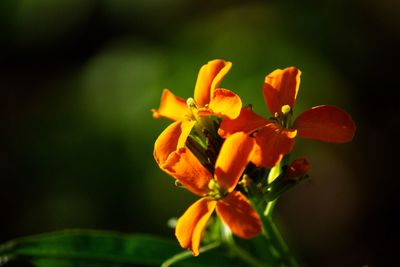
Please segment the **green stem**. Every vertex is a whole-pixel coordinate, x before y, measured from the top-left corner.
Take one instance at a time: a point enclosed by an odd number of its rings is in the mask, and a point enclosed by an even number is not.
[[[273,210],[277,202],[277,200],[273,200],[273,201],[268,202],[266,208],[264,212],[264,216],[269,217]]]
[[[161,267],[168,267],[175,263],[176,263],[185,259],[189,258],[193,256],[191,251],[186,251],[179,253],[168,259],[162,263]],[[212,243],[200,248],[200,253],[203,253],[210,250],[220,246],[221,243],[218,241],[219,242]]]
[[[232,252],[234,252],[235,256],[239,257],[239,258],[245,262],[250,266],[257,267],[268,267],[268,266],[262,263],[257,260],[247,252],[235,244],[229,246]]]
[[[256,259],[250,254],[237,245],[234,240],[230,231],[225,229],[224,233],[224,237],[230,249],[234,254],[236,256],[248,264],[248,266],[257,267],[270,267],[265,264],[260,262]]]
[[[277,227],[270,216],[269,215],[266,219],[267,223],[266,222],[264,226],[266,233],[270,239],[272,244],[279,254],[282,261],[285,265],[284,266],[296,267],[300,267],[297,261],[294,257],[290,252],[288,247]]]
[[[275,250],[277,256],[284,265],[282,266],[295,267],[299,267],[298,263],[292,254],[291,254],[287,245],[275,224],[272,219],[272,213],[277,203],[277,198],[275,200],[268,202],[263,214],[262,219],[264,228],[264,232],[265,238],[269,239],[271,244]],[[268,182],[271,183],[274,179],[280,175],[281,171],[281,163],[279,163],[273,168],[272,168],[268,177]]]

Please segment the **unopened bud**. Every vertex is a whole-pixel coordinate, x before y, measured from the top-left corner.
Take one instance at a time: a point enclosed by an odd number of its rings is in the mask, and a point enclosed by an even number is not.
[[[285,173],[285,178],[290,179],[295,179],[302,176],[306,174],[309,168],[309,164],[307,160],[305,158],[302,158],[294,160],[287,170],[286,175]]]

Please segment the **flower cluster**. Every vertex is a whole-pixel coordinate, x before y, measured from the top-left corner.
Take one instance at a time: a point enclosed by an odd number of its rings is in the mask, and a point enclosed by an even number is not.
[[[297,159],[287,166],[287,157],[294,147],[296,136],[328,142],[344,143],[352,140],[355,132],[355,124],[346,112],[334,106],[320,105],[307,110],[293,120],[293,111],[300,83],[301,71],[294,67],[274,71],[265,77],[262,91],[268,109],[272,116],[266,119],[252,111],[251,106],[244,107],[239,96],[231,91],[220,87],[221,82],[230,69],[232,64],[223,60],[214,60],[209,62],[200,69],[194,91],[194,97],[185,100],[175,95],[167,89],[163,91],[160,108],[152,110],[154,118],[164,117],[173,121],[160,135],[155,143],[154,156],[160,168],[191,192],[200,197],[179,219],[176,225],[175,234],[181,246],[190,249],[194,255],[198,255],[203,232],[214,211],[222,221],[236,236],[247,239],[257,236],[263,230],[262,215],[257,207],[264,206],[269,202],[273,201],[283,192],[306,177],[309,164],[305,158]],[[273,169],[277,169],[277,174],[271,177]]]

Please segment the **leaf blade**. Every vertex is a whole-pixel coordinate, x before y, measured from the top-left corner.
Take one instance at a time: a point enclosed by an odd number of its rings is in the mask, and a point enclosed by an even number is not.
[[[10,241],[0,246],[0,266],[6,266],[7,262],[17,260],[32,264],[39,267],[60,266],[66,267],[73,266],[141,266],[144,264],[150,266],[159,266],[166,260],[172,256],[182,252],[182,250],[175,240],[170,240],[160,237],[143,234],[134,234],[130,235],[114,232],[90,230],[63,230],[65,231],[54,232],[21,238]],[[176,264],[176,266],[196,266],[200,267],[207,266],[244,266],[234,258],[226,255],[225,251],[221,250],[204,253],[197,257],[192,257],[184,260]],[[6,256],[10,260],[4,260]]]

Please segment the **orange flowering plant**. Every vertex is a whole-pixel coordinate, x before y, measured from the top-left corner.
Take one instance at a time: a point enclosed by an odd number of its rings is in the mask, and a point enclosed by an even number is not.
[[[160,108],[152,110],[154,118],[162,117],[175,121],[161,133],[155,143],[154,156],[160,168],[174,178],[177,183],[201,198],[190,206],[177,221],[175,228],[175,234],[182,248],[188,249],[191,253],[183,252],[165,261],[164,266],[176,263],[192,255],[197,256],[211,249],[220,248],[230,257],[234,257],[250,266],[298,266],[296,259],[290,254],[272,219],[271,215],[274,205],[281,194],[306,178],[309,164],[305,158],[296,159],[289,165],[289,154],[293,149],[296,136],[328,142],[343,143],[352,140],[356,127],[349,114],[335,106],[318,106],[304,111],[292,122],[293,110],[300,83],[300,70],[294,67],[274,71],[265,78],[262,92],[268,109],[273,116],[265,118],[252,111],[251,107],[243,107],[240,97],[231,91],[218,86],[231,67],[232,63],[222,60],[212,60],[200,68],[195,88],[194,99],[185,100],[174,95],[167,89],[162,93]]]
[[[220,85],[232,66],[231,61],[213,60],[201,67],[195,84],[193,97],[186,100],[175,95],[167,89],[163,91],[159,108],[151,110],[154,118],[165,118],[173,121],[155,140],[154,157],[161,170],[171,176],[178,187],[183,187],[198,197],[173,224],[178,242],[151,235],[118,233],[110,231],[72,230],[41,234],[12,240],[0,245],[0,266],[144,266],[217,266],[290,267],[299,266],[297,259],[292,255],[274,222],[272,215],[276,202],[282,194],[308,177],[309,162],[304,158],[289,160],[297,136],[326,142],[343,143],[352,140],[356,127],[349,114],[335,106],[319,106],[306,110],[293,120],[293,111],[300,83],[300,70],[294,67],[274,71],[265,78],[262,93],[271,116],[266,118],[253,112],[251,106],[243,106],[240,96]]]

